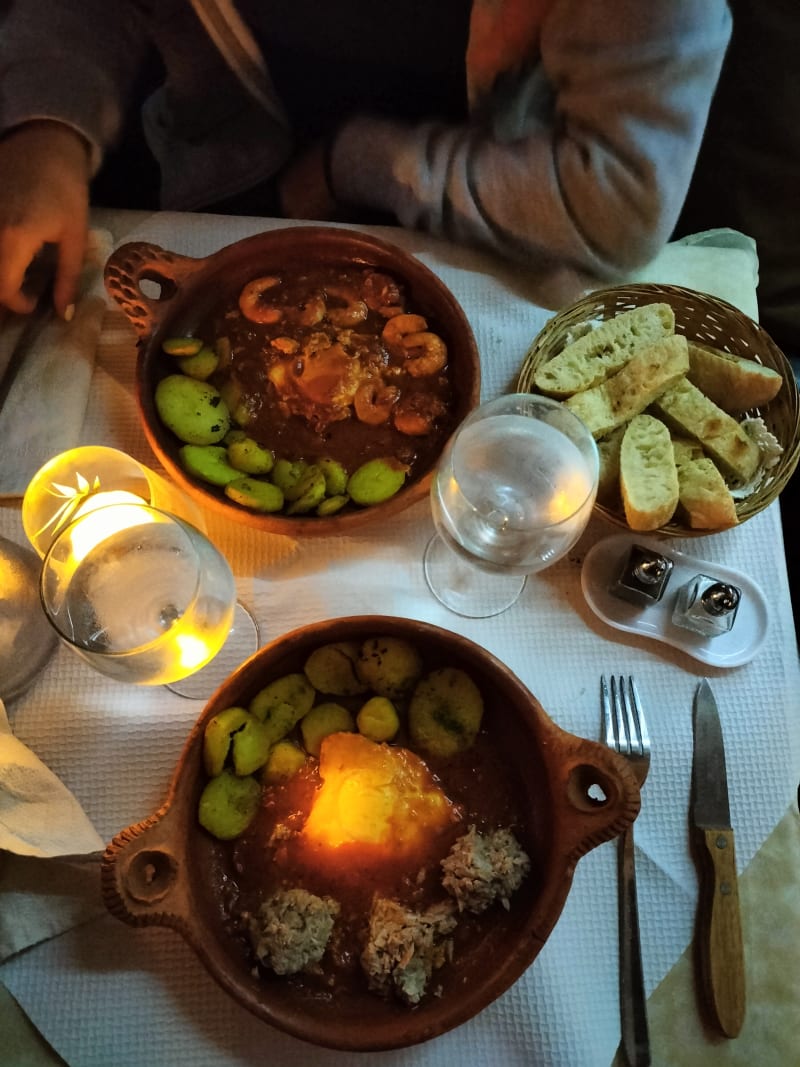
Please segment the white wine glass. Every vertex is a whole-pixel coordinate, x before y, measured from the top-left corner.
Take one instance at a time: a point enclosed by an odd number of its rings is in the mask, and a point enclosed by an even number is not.
[[[424,573],[430,590],[447,608],[463,616],[477,618],[498,615],[517,601],[529,575],[552,565],[574,545],[588,523],[597,493],[599,466],[597,445],[583,422],[561,403],[541,396],[513,392],[479,406],[458,427],[445,448],[432,480],[431,499],[436,532],[424,552]]]
[[[258,648],[258,631],[254,620],[237,601],[234,577],[225,558],[204,534],[181,518],[141,502],[125,502],[83,512],[57,534],[43,557],[39,593],[45,614],[64,643],[98,671],[117,680],[144,685],[165,685],[182,696],[207,698],[231,671]]]

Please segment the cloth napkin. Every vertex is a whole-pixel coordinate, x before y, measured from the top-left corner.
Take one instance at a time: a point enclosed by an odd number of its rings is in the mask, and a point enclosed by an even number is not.
[[[0,962],[22,950],[84,922],[103,911],[99,896],[98,854],[105,844],[74,796],[31,750],[13,735],[4,706],[0,700]]]
[[[48,857],[71,855],[91,852],[104,848],[104,843],[74,796],[31,750],[15,737],[9,723],[4,704],[0,700],[0,848],[25,856]]]
[[[51,457],[77,444],[84,420],[103,316],[107,305],[103,279],[103,268],[112,248],[112,235],[106,230],[94,229],[89,232],[86,254],[73,317],[68,323],[51,314],[37,333],[31,335],[30,345],[0,411],[0,449],[4,458],[0,468],[0,498],[22,496],[33,475]],[[27,343],[27,332],[32,326],[27,316],[9,316],[0,327],[0,372],[10,360],[17,342]]]

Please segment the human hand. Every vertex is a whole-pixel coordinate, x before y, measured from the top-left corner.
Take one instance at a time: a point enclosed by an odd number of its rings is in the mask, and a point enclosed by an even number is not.
[[[56,259],[53,300],[57,313],[63,317],[74,300],[87,238],[90,170],[87,146],[79,134],[65,124],[48,121],[36,121],[16,128],[0,141],[0,305],[24,314],[33,310],[35,300],[22,291],[26,270],[45,243],[54,246]]]
[[[325,221],[343,220],[345,212],[335,199],[329,185],[326,168],[327,144],[319,142],[292,159],[282,172],[278,181],[278,191],[283,214],[285,218]]]

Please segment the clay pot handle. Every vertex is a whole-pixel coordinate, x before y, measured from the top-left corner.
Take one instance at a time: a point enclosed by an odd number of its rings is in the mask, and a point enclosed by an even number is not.
[[[561,738],[551,747],[558,749],[559,757],[551,766],[555,818],[557,822],[554,832],[559,849],[572,867],[582,856],[598,845],[617,836],[635,820],[641,805],[639,785],[628,762],[603,744],[574,736],[557,729]]]
[[[204,265],[206,260],[178,255],[149,242],[131,242],[121,246],[113,252],[106,264],[104,278],[107,290],[125,312],[141,339],[146,339],[153,333],[168,311],[170,302],[184,281]],[[158,297],[147,296],[140,286],[143,281],[150,281],[161,287]]]
[[[101,877],[102,897],[106,906],[116,917],[133,925],[168,925],[182,930],[185,916],[189,914],[189,887],[184,878],[185,857],[179,844],[184,836],[171,824],[179,818],[175,808],[168,806],[145,820],[120,832],[107,847],[101,862]]]

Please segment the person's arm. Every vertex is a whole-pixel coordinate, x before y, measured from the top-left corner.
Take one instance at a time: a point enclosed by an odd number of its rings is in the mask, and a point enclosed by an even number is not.
[[[401,224],[499,252],[503,256],[538,267],[556,259],[611,279],[651,259],[670,237],[688,187],[730,33],[730,17],[724,0],[658,0],[644,5],[640,0],[555,0],[541,32],[541,70],[553,91],[552,110],[531,109],[517,129],[508,130],[509,113],[458,128],[434,122],[411,126],[370,116],[355,117],[341,128],[331,149],[330,170],[336,199],[394,213]],[[529,85],[517,84],[517,105],[535,83],[536,71],[531,71]],[[497,122],[507,123],[502,136]]]
[[[0,304],[22,313],[31,310],[31,301],[21,290],[26,268],[44,243],[58,246],[54,298],[57,311],[63,316],[74,295],[86,241],[89,181],[101,162],[103,151],[118,135],[126,103],[146,42],[130,5],[119,0],[83,0],[78,4],[63,0],[13,0],[0,5],[0,262]]]

